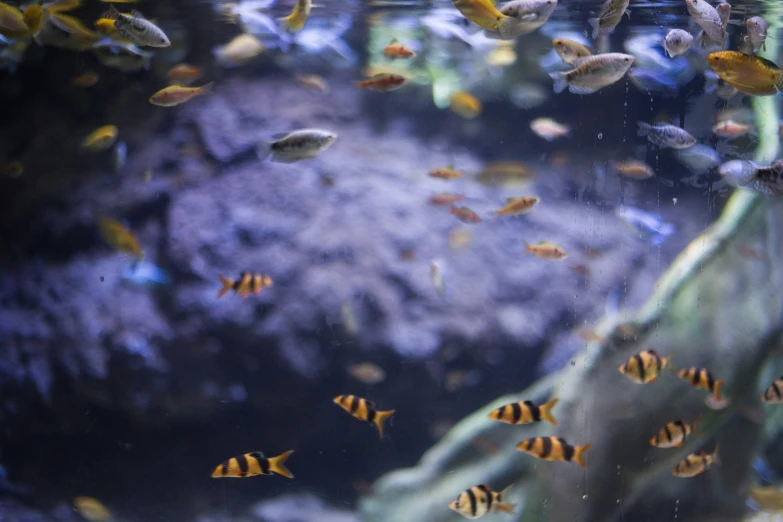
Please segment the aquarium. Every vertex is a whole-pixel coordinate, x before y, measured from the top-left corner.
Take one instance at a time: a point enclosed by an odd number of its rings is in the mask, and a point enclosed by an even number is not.
[[[490,0],[6,0],[0,4],[0,500],[0,522],[458,522],[466,518],[502,522],[783,521],[783,161],[780,153],[783,3],[774,0],[516,0],[495,4]]]

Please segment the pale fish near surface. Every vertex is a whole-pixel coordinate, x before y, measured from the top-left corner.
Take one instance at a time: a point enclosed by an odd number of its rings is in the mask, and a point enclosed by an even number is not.
[[[622,18],[623,14],[627,14],[629,18],[631,13],[628,7],[630,0],[606,0],[602,6],[601,11],[598,17],[588,19],[588,24],[593,28],[592,37],[594,40],[600,36],[606,36],[612,33]]]
[[[704,30],[704,34],[715,44],[722,45],[724,40],[724,29],[722,19],[718,10],[713,7],[705,0],[686,0],[687,10],[695,22]]]
[[[690,147],[696,143],[696,139],[689,133],[680,127],[668,124],[659,124],[653,125],[640,121],[637,122],[638,128],[637,135],[642,136],[646,136],[649,141],[661,148],[669,148],[682,149]]]
[[[753,47],[753,52],[757,52],[760,48],[766,51],[765,39],[766,41],[768,30],[768,25],[764,18],[758,16],[754,16],[747,19],[746,26],[749,38]]]
[[[679,56],[687,52],[693,41],[693,36],[689,33],[681,29],[673,29],[668,32],[663,41],[663,46],[668,56],[672,58]]]
[[[281,163],[293,163],[301,160],[314,158],[332,145],[337,140],[337,135],[330,131],[315,129],[304,129],[286,133],[275,135],[276,141],[260,143],[257,148],[258,159],[262,161],[271,156],[271,161]]]
[[[779,160],[766,167],[759,166],[757,163],[746,160],[733,160],[721,165],[719,169],[719,173],[724,180],[730,185],[735,187],[748,188],[769,196],[783,196],[783,160]]]
[[[557,94],[568,88],[573,94],[590,94],[619,80],[628,70],[635,61],[633,56],[621,53],[606,53],[582,58],[574,62],[574,68],[570,71],[549,73],[554,81],[553,89]]]

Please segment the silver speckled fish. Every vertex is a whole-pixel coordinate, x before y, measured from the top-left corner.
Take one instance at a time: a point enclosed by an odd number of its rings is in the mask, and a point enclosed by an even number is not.
[[[584,57],[575,61],[573,70],[565,72],[553,72],[549,75],[554,79],[554,92],[559,93],[568,88],[573,94],[590,94],[619,80],[628,70],[634,62],[635,58],[631,55],[619,53],[605,53],[597,55]]]
[[[630,10],[627,10],[630,0],[606,0],[602,6],[601,11],[598,17],[588,19],[588,24],[593,28],[592,38],[594,39],[600,36],[605,36],[611,34],[622,18],[623,14],[627,14],[630,19]]]
[[[768,30],[768,25],[764,18],[757,16],[753,16],[746,21],[746,25],[748,36],[753,47],[753,52],[757,52],[760,48],[766,51],[765,39],[766,41]]]
[[[293,163],[301,160],[314,158],[332,145],[337,138],[336,134],[328,131],[316,129],[304,129],[282,134],[275,136],[276,141],[258,144],[257,152],[260,162],[271,156],[271,161],[281,163]]]
[[[639,121],[638,126],[637,135],[642,136],[646,136],[649,141],[661,148],[667,148],[682,149],[690,147],[696,143],[696,139],[689,133],[680,127],[668,124],[659,124],[653,125]]]
[[[711,42],[722,46],[724,41],[725,34],[721,14],[705,0],[686,0],[687,10],[693,19],[702,29]]]
[[[151,22],[147,20],[137,11],[133,11],[130,15],[121,13],[113,6],[110,6],[109,10],[104,14],[104,18],[115,20],[115,27],[119,34],[125,38],[132,41],[138,45],[152,47],[169,47],[170,43],[169,39],[161,29]]]
[[[681,55],[688,51],[693,41],[693,36],[689,33],[681,29],[673,29],[668,32],[663,41],[663,46],[668,56],[671,58]]]
[[[746,160],[733,160],[723,164],[719,168],[719,173],[728,184],[737,187],[748,188],[769,196],[783,196],[783,160],[779,160],[766,167],[762,167],[754,162]]]

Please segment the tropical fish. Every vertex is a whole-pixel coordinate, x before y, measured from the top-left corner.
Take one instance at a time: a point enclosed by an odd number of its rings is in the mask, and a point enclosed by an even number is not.
[[[97,40],[98,36],[95,32],[84,26],[80,20],[71,16],[60,13],[50,13],[48,20],[59,29],[67,34],[68,38],[68,42],[62,44],[62,46],[81,50],[88,48]]]
[[[439,193],[435,194],[429,198],[429,203],[435,205],[451,205],[458,202],[462,201],[465,197],[461,194],[449,193]]]
[[[100,77],[96,72],[92,71],[88,71],[76,77],[72,80],[71,85],[79,87],[90,87],[94,85],[99,81]]]
[[[637,122],[638,127],[637,136],[646,136],[648,141],[661,148],[665,148],[684,149],[692,146],[696,143],[696,139],[689,133],[680,127],[668,124],[656,124],[652,125],[641,121]]]
[[[493,162],[486,165],[477,176],[477,180],[482,183],[493,185],[527,181],[534,179],[536,174],[526,165],[522,163],[513,161],[506,161],[504,162]]]
[[[23,164],[19,161],[12,161],[0,165],[0,176],[4,176],[12,178],[18,177],[22,175],[24,171]]]
[[[692,44],[693,40],[693,36],[689,33],[681,29],[672,29],[667,34],[663,40],[663,46],[667,55],[671,58],[679,56],[686,53]]]
[[[725,120],[717,123],[712,129],[712,133],[720,137],[729,138],[737,138],[748,134],[751,130],[751,126],[746,124],[739,123],[732,120]]]
[[[227,293],[232,290],[239,295],[245,298],[249,296],[251,292],[258,296],[262,289],[273,285],[273,280],[267,275],[257,274],[252,274],[249,272],[242,272],[237,280],[234,280],[222,275],[218,276],[223,286],[216,297],[220,298]]]
[[[101,18],[96,20],[94,24],[97,30],[102,34],[108,37],[115,39],[121,39],[124,41],[130,41],[122,36],[119,32],[116,27],[116,20],[111,19],[107,18]]]
[[[451,94],[449,100],[450,101],[449,106],[450,110],[464,119],[473,119],[482,113],[482,105],[479,99],[470,93],[463,91],[458,91]]]
[[[766,40],[768,33],[768,25],[764,18],[758,16],[754,16],[746,19],[746,26],[749,38],[753,47],[753,52],[757,52],[760,48],[766,51],[765,39]]]
[[[541,459],[549,461],[565,461],[569,462],[573,461],[583,468],[585,467],[584,454],[593,444],[589,443],[575,447],[568,444],[563,438],[557,437],[535,437],[524,440],[517,445],[517,450],[527,453]]]
[[[680,447],[693,434],[702,434],[696,427],[701,417],[697,417],[690,425],[682,420],[673,421],[668,423],[658,431],[658,432],[650,441],[650,445],[660,448],[671,448]]]
[[[624,14],[630,18],[630,10],[627,9],[631,0],[606,0],[602,6],[599,16],[596,18],[591,18],[587,20],[588,24],[593,28],[592,38],[595,39],[599,36],[605,36],[612,33]]]
[[[645,349],[629,358],[626,363],[619,367],[619,372],[625,375],[637,384],[645,384],[654,382],[660,374],[663,369],[669,368],[672,354],[666,357],[661,357],[656,350],[649,349]]]
[[[554,49],[563,61],[568,64],[572,64],[580,58],[582,58],[593,55],[589,48],[575,41],[563,38],[557,38],[552,41]]]
[[[179,85],[173,85],[160,90],[154,94],[149,98],[149,102],[154,105],[165,107],[171,107],[179,105],[188,101],[195,97],[211,93],[213,88],[213,83],[211,82],[199,87],[190,87]]]
[[[187,85],[199,79],[203,76],[203,71],[201,67],[196,66],[186,63],[180,63],[169,69],[167,73],[167,78],[170,84],[183,84]]]
[[[635,58],[630,55],[619,53],[606,53],[577,59],[573,64],[575,68],[566,72],[553,72],[548,74],[554,79],[554,92],[559,93],[568,88],[573,94],[590,94],[619,80],[628,70],[634,62]]]
[[[430,273],[431,281],[436,292],[440,297],[444,296],[446,292],[445,282],[442,267],[440,263],[436,261],[432,261],[430,264]]]
[[[170,274],[153,263],[142,261],[137,261],[130,264],[123,272],[123,280],[127,281],[135,285],[144,286],[165,286],[172,283],[172,278]]]
[[[777,487],[765,487],[755,484],[750,486],[748,491],[749,495],[753,501],[761,510],[771,512],[783,513],[783,492]]]
[[[431,177],[445,180],[449,180],[456,179],[462,177],[462,173],[454,169],[453,166],[447,166],[433,169],[429,171],[428,175]]]
[[[720,13],[705,0],[686,0],[686,6],[689,13],[693,19],[703,30],[705,35],[710,39],[712,43],[722,46],[725,36],[723,24]]]
[[[413,59],[417,54],[400,42],[395,37],[383,50],[383,52],[386,57],[392,60],[403,59]]]
[[[458,208],[456,207],[450,207],[449,212],[453,215],[455,215],[458,219],[464,223],[469,224],[473,224],[478,223],[482,221],[479,215],[468,207],[466,206],[462,206]]]
[[[134,255],[140,261],[143,257],[143,253],[136,237],[120,222],[106,218],[101,218],[98,222],[99,229],[104,241],[119,252],[130,253]]]
[[[715,380],[707,369],[691,367],[682,369],[677,373],[678,377],[695,388],[711,392],[717,400],[721,400],[720,390],[725,382],[721,379]]]
[[[118,136],[118,128],[113,125],[105,125],[95,130],[82,140],[82,149],[91,152],[97,152],[106,150],[112,147],[115,143]]]
[[[39,3],[33,3],[26,8],[23,13],[23,17],[26,25],[30,32],[33,36],[37,35],[41,30],[44,24],[45,18],[45,12]]]
[[[374,385],[378,384],[386,379],[386,373],[382,368],[375,364],[370,362],[364,362],[347,366],[346,371],[353,377],[365,384],[370,385]]]
[[[329,87],[325,79],[317,75],[312,74],[308,75],[301,75],[297,76],[297,81],[301,84],[311,89],[319,92],[324,93],[328,92]]]
[[[29,39],[31,35],[24,16],[22,12],[16,7],[0,2],[0,35],[4,36],[11,39],[22,40]]]
[[[152,53],[140,49],[125,39],[117,40],[110,38],[106,38],[92,44],[93,51],[96,57],[102,64],[119,70],[123,72],[131,72],[145,69],[149,69]]]
[[[216,467],[211,476],[213,478],[243,478],[261,475],[268,475],[277,474],[289,478],[294,478],[293,474],[285,467],[285,462],[294,451],[290,450],[278,456],[266,458],[262,452],[257,451],[248,453],[228,459]]]
[[[509,30],[506,35],[501,35],[502,39],[510,39],[523,34],[531,33],[546,23],[558,4],[557,0],[513,0],[499,5],[499,11],[504,15],[514,18],[515,22],[509,26]],[[497,37],[495,33],[488,32],[486,36],[496,39]]]
[[[540,421],[545,420],[554,425],[559,424],[551,413],[551,409],[558,403],[559,399],[555,398],[540,406],[536,406],[533,402],[528,400],[504,405],[492,411],[489,415],[491,419],[510,424],[527,424]]]
[[[292,12],[286,17],[280,19],[280,21],[284,23],[284,27],[286,31],[293,33],[301,31],[306,22],[312,7],[312,0],[296,0],[296,3]]]
[[[779,377],[772,382],[761,397],[761,402],[776,404],[783,403],[783,377]]]
[[[302,129],[287,133],[274,135],[275,141],[269,142],[263,142],[257,146],[258,161],[262,161],[271,156],[271,162],[286,163],[292,163],[303,160],[314,158],[330,147],[337,140],[337,135],[329,131],[317,129]]]
[[[652,168],[647,164],[641,161],[635,160],[630,160],[614,163],[614,170],[619,174],[632,179],[639,180],[645,180],[655,176],[655,174]]]
[[[538,136],[550,142],[558,138],[567,136],[570,132],[570,127],[560,123],[550,118],[537,118],[531,121],[530,126],[531,130]]]
[[[70,11],[75,9],[79,7],[83,4],[83,0],[54,0],[43,5],[44,8],[51,13],[58,13]]]
[[[381,411],[376,410],[373,402],[351,395],[341,395],[334,398],[333,402],[341,407],[346,411],[359,420],[366,422],[377,427],[380,437],[383,438],[384,426],[385,421],[395,413],[395,410]]]
[[[499,216],[507,215],[512,216],[524,214],[530,211],[540,202],[540,198],[533,196],[525,196],[521,197],[510,197],[506,200],[506,204],[495,213]]]
[[[700,474],[708,470],[711,465],[721,463],[718,456],[718,448],[717,444],[712,454],[707,454],[703,451],[697,454],[690,454],[684,459],[680,461],[672,471],[672,475],[684,478],[689,478]]]
[[[245,65],[264,51],[264,47],[259,39],[249,33],[244,33],[239,35],[226,44],[215,48],[213,52],[219,64],[226,68],[238,67]]]
[[[459,249],[464,248],[468,246],[472,243],[472,235],[469,230],[458,228],[453,230],[449,233],[448,240],[449,247],[453,249]]]
[[[92,497],[82,496],[74,498],[73,502],[76,509],[80,515],[90,522],[109,522],[113,516],[110,510],[103,505],[98,499]]]
[[[720,51],[708,55],[708,61],[711,68],[720,78],[733,87],[746,94],[764,96],[776,94],[781,87],[781,71],[775,63],[755,55],[750,55],[734,51]]]
[[[151,22],[147,20],[137,11],[133,11],[130,15],[121,13],[111,4],[108,12],[103,15],[104,18],[115,20],[115,28],[122,36],[140,46],[159,47],[169,47],[171,44],[167,36],[161,29]]]
[[[495,8],[491,0],[452,0],[453,4],[464,16],[483,28],[493,31],[499,32],[503,37],[507,37],[511,36],[517,21],[515,18],[503,14]]]
[[[531,253],[540,258],[547,260],[562,260],[567,258],[567,252],[560,246],[551,242],[543,241],[535,245],[532,245],[525,241],[525,250],[522,254]]]
[[[488,485],[479,485],[470,488],[464,491],[454,500],[449,504],[449,508],[468,519],[475,519],[480,518],[488,513],[502,511],[510,514],[514,514],[515,505],[502,502],[505,494],[511,486],[507,488],[502,492],[493,492]]]
[[[622,206],[615,209],[615,215],[624,221],[636,231],[641,232],[650,239],[653,245],[660,246],[670,236],[675,233],[675,225],[663,221],[657,216],[649,213],[637,208],[628,206]]]
[[[391,73],[378,73],[366,80],[361,80],[356,82],[357,88],[369,88],[381,92],[389,92],[400,88],[406,84],[408,80],[404,76]]]

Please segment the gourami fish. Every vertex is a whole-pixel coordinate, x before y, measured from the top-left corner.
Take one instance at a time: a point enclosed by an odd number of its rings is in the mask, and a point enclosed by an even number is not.
[[[140,261],[143,257],[143,252],[135,236],[120,222],[106,218],[101,218],[98,222],[99,230],[105,242],[115,249],[120,252],[133,254]]]
[[[449,100],[449,109],[459,116],[465,119],[473,119],[482,113],[482,105],[479,99],[471,93],[463,91],[458,91],[451,94]]]
[[[458,202],[462,201],[465,197],[461,194],[449,193],[439,193],[435,194],[428,199],[429,203],[435,205],[451,205]]]
[[[690,454],[684,459],[680,461],[672,471],[672,475],[683,478],[689,478],[700,474],[708,470],[712,464],[720,464],[721,462],[718,456],[718,447],[717,444],[712,454],[707,454],[703,451],[697,454]]]
[[[462,177],[462,173],[454,169],[453,166],[448,166],[446,167],[436,168],[429,171],[428,175],[431,177],[440,179],[447,180],[457,179]]]
[[[783,403],[783,376],[774,380],[765,391],[761,398],[761,402],[769,403],[774,404],[778,404]]]
[[[648,141],[661,148],[665,148],[684,149],[692,146],[696,143],[696,139],[689,133],[680,127],[668,124],[656,124],[652,125],[641,121],[637,121],[638,126],[637,135],[647,137]]]
[[[378,73],[365,80],[360,80],[356,82],[357,87],[362,89],[369,88],[381,92],[391,92],[404,86],[407,82],[407,78],[401,75],[390,73]]]
[[[138,45],[142,46],[157,47],[169,47],[171,44],[167,36],[161,29],[151,22],[145,19],[142,14],[137,11],[133,11],[130,15],[121,13],[111,4],[109,10],[103,16],[104,18],[114,20],[116,30],[124,37]]]
[[[724,81],[738,90],[746,94],[761,96],[775,95],[781,87],[781,71],[776,64],[759,56],[746,54],[734,51],[720,51],[708,55],[708,62],[713,71]]]
[[[768,24],[761,16],[754,16],[746,19],[746,26],[749,38],[753,47],[753,52],[757,52],[760,48],[766,51],[765,39],[766,40],[768,32]]]
[[[100,77],[96,72],[92,71],[88,71],[76,77],[72,80],[71,85],[79,87],[90,87],[95,85],[99,81]]]
[[[703,29],[704,33],[712,43],[722,46],[725,38],[723,23],[719,12],[705,0],[686,0],[686,6],[689,13],[695,22]]]
[[[505,423],[518,425],[539,422],[544,419],[554,425],[559,424],[551,414],[551,410],[559,401],[558,397],[540,406],[536,406],[533,402],[528,400],[504,405],[494,410],[489,414],[489,418]]]
[[[244,33],[239,35],[226,44],[215,48],[213,52],[219,64],[226,68],[231,68],[245,65],[263,52],[265,48],[259,39],[251,34]]]
[[[81,516],[90,522],[109,522],[113,516],[110,510],[103,505],[100,501],[92,497],[84,496],[80,496],[73,499],[74,506]]]
[[[377,410],[374,403],[365,399],[357,397],[354,395],[341,395],[334,398],[333,402],[341,407],[355,418],[377,427],[380,437],[383,438],[384,426],[385,421],[395,413],[395,410],[381,411]]]
[[[551,437],[535,437],[524,440],[517,445],[517,450],[521,451],[541,459],[549,461],[558,461],[575,462],[581,467],[585,469],[584,454],[592,445],[592,443],[587,443],[581,446],[573,446],[569,444],[562,438],[553,436]]]
[[[249,296],[251,292],[257,295],[264,289],[273,285],[273,281],[268,275],[256,274],[252,274],[249,272],[242,272],[237,280],[232,279],[222,275],[219,276],[222,286],[217,296],[219,298],[232,290],[237,294],[245,298]]]
[[[663,46],[667,55],[671,58],[679,56],[686,53],[690,47],[693,41],[693,36],[685,30],[679,29],[671,29],[663,39]]]
[[[312,7],[312,0],[296,0],[296,3],[292,12],[287,16],[279,19],[284,25],[285,30],[289,32],[294,33],[302,30],[309,15]]]
[[[328,84],[324,78],[318,75],[310,74],[305,74],[297,76],[297,81],[302,85],[319,92],[324,93],[328,92],[329,88]]]
[[[258,451],[248,453],[228,459],[216,467],[211,476],[213,478],[243,478],[261,475],[268,475],[277,474],[289,478],[294,478],[293,474],[287,469],[284,463],[294,451],[290,450],[276,457],[266,458],[263,453]]]
[[[455,215],[458,219],[464,223],[469,224],[474,224],[478,223],[482,221],[481,217],[475,212],[467,206],[463,206],[459,207],[450,207],[449,212],[453,215]]]
[[[721,400],[720,390],[725,382],[721,379],[716,380],[707,369],[693,367],[680,370],[677,374],[680,379],[686,382],[695,388],[711,392],[717,400]]]
[[[562,260],[567,258],[567,253],[564,248],[556,244],[546,241],[542,241],[535,245],[532,245],[525,241],[525,249],[522,254],[531,253],[542,259],[549,260]]]
[[[383,50],[383,52],[386,57],[392,60],[405,59],[413,59],[417,54],[400,42],[395,37]]]
[[[672,448],[679,447],[693,434],[702,434],[696,427],[701,417],[697,417],[693,422],[689,424],[682,420],[673,421],[668,423],[658,431],[658,432],[650,441],[650,445],[660,448]]]
[[[515,18],[503,14],[494,6],[491,0],[452,0],[453,4],[464,16],[483,28],[493,31],[499,32],[504,37],[509,37],[513,35],[514,27],[517,22]]]
[[[493,492],[488,485],[479,485],[470,488],[464,491],[454,500],[449,504],[449,508],[468,519],[476,519],[480,518],[488,513],[502,511],[510,514],[514,514],[515,504],[503,503],[503,498],[506,493],[511,487],[510,486],[501,492]]]
[[[531,130],[538,136],[550,142],[562,137],[568,136],[571,130],[569,126],[560,123],[550,118],[537,118],[531,121],[530,126]]]
[[[95,130],[82,140],[82,149],[91,152],[97,152],[106,150],[112,147],[116,141],[118,136],[118,128],[113,125],[105,125]]]
[[[605,36],[612,33],[624,14],[630,18],[630,10],[627,9],[631,0],[606,0],[602,6],[599,16],[595,18],[591,18],[587,20],[588,24],[593,28],[592,37],[594,40],[599,36]]]
[[[168,81],[173,84],[189,84],[199,79],[203,76],[203,71],[201,67],[196,66],[186,63],[180,63],[168,70],[167,75]]]
[[[511,197],[507,198],[506,203],[503,207],[496,212],[496,216],[504,216],[502,215],[514,216],[524,214],[532,210],[540,202],[540,198],[533,196],[524,196],[522,197]]]
[[[555,93],[560,93],[568,87],[573,94],[591,94],[602,88],[617,82],[628,70],[635,61],[633,56],[621,53],[605,53],[577,59],[573,64],[575,68],[566,72],[553,72],[548,74],[554,81],[553,89]]]
[[[572,64],[580,58],[582,58],[593,55],[589,48],[575,41],[563,38],[557,38],[552,41],[554,49],[563,61],[568,64]]]
[[[660,374],[663,369],[670,368],[670,364],[673,353],[666,357],[661,357],[656,350],[649,349],[645,349],[629,358],[624,364],[619,367],[619,372],[625,375],[633,381],[639,384],[645,384],[654,382]]]
[[[647,164],[638,160],[628,160],[626,161],[618,162],[614,164],[614,170],[619,174],[632,179],[639,180],[645,180],[654,177],[655,174],[652,168]]]
[[[195,97],[211,93],[213,88],[213,81],[200,87],[190,87],[179,85],[172,85],[158,91],[149,98],[149,102],[154,105],[165,107],[171,107],[179,105],[188,101]]]
[[[262,161],[271,156],[271,162],[284,163],[288,164],[307,159],[313,159],[330,147],[337,140],[337,135],[329,131],[317,129],[302,129],[287,133],[282,133],[274,135],[275,141],[260,143],[257,147],[258,161]]]

